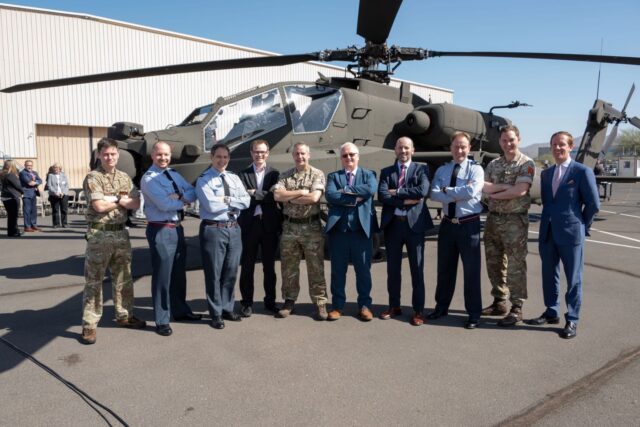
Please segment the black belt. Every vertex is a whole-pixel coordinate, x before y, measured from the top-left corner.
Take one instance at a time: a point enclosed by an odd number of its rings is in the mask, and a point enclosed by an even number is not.
[[[224,221],[220,221],[204,219],[201,221],[207,226],[211,226],[219,228],[232,228],[237,226],[238,224],[236,220]]]
[[[407,221],[407,216],[399,215],[395,215],[395,219],[399,221]]]
[[[320,219],[320,215],[312,215],[312,216],[304,218],[293,218],[288,216],[284,216],[285,220],[291,223],[298,224],[305,224],[314,222],[319,220]]]
[[[115,224],[95,223],[91,223],[89,228],[104,231],[121,231],[125,229],[125,224]]]
[[[517,215],[525,215],[528,213],[526,212],[516,212],[504,213],[493,211],[488,212],[492,215],[500,216]]]
[[[443,219],[453,224],[462,224],[474,221],[479,220],[480,216],[479,214],[471,214],[473,215],[469,215],[461,217],[456,217],[452,218],[448,216],[444,215]]]

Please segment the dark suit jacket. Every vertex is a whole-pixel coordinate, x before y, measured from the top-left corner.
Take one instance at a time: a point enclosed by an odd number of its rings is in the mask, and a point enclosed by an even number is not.
[[[2,179],[2,189],[1,198],[12,198],[16,200],[20,200],[23,193],[22,186],[18,177],[11,173],[7,173]]]
[[[381,175],[378,190],[378,199],[383,205],[382,215],[380,227],[384,229],[389,225],[393,218],[395,209],[405,207],[404,200],[409,199],[422,199],[426,198],[429,192],[428,166],[412,161],[406,173],[405,180],[405,186],[398,190],[397,194],[393,197],[389,192],[390,189],[398,189],[399,172],[397,162],[381,171]],[[406,206],[408,223],[413,232],[421,233],[433,228],[433,223],[426,205],[423,200],[419,203],[414,205]]]
[[[373,203],[373,199],[377,189],[377,183],[375,173],[372,171],[358,167],[352,186],[347,186],[347,178],[344,169],[328,174],[325,195],[326,200],[329,204],[329,209],[327,223],[325,230],[326,234],[347,215],[351,209],[357,209],[357,216],[360,224],[368,238],[372,237],[372,233],[377,232],[377,219]],[[365,200],[356,204],[356,200],[359,196]],[[338,191],[342,189],[349,194]]]
[[[274,199],[273,192],[269,190],[275,185],[279,178],[279,171],[267,165],[263,182],[262,189],[255,192],[251,197],[249,208],[242,211],[238,220],[240,227],[249,231],[255,213],[256,207],[260,206],[262,210],[263,220],[266,231],[273,231],[280,232],[282,223],[282,213],[279,205]],[[252,165],[240,172],[239,177],[247,190],[256,189],[257,185],[256,176]]]
[[[540,226],[540,233],[539,238],[541,242],[546,241],[550,224],[553,229],[552,236],[556,245],[577,245],[582,244],[595,216],[599,209],[600,203],[598,189],[593,171],[582,164],[572,160],[565,174],[562,178],[554,198],[551,184],[555,173],[556,166],[548,168],[541,173],[541,191],[543,208]]]
[[[42,180],[34,169],[32,172],[35,177],[36,185],[32,187],[28,184],[32,180],[29,172],[24,168],[19,174],[20,179],[23,189],[23,198],[31,198],[36,197],[36,191],[38,188],[38,186],[42,184]]]

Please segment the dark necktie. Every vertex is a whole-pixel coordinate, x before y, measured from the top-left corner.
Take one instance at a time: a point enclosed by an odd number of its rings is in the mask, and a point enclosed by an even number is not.
[[[460,168],[460,164],[456,163],[454,167],[450,181],[449,187],[456,187],[457,183],[457,176],[459,172]],[[453,218],[456,216],[455,210],[456,208],[456,203],[454,202],[450,202],[448,206],[448,217]]]
[[[226,176],[225,174],[221,174],[220,176],[224,191],[224,196],[226,197],[230,197],[230,189],[228,184],[225,178],[226,178]]]
[[[174,180],[168,170],[169,169],[165,169],[163,173],[170,181],[173,187],[174,191],[180,198],[182,197],[182,193]],[[184,220],[184,209],[179,209],[177,212],[180,221]]]
[[[405,164],[401,164],[401,170],[399,179],[398,184],[398,188],[402,188],[404,186],[406,177],[406,166]]]
[[[350,172],[347,172],[347,185],[351,186],[353,183],[354,174]]]

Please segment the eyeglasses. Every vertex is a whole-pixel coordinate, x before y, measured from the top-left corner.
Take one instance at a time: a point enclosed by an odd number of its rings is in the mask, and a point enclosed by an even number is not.
[[[252,151],[253,154],[260,155],[265,155],[269,152],[267,151]]]
[[[345,153],[340,157],[347,159],[345,158],[349,158],[347,157],[353,158],[355,157],[359,154],[357,153]]]

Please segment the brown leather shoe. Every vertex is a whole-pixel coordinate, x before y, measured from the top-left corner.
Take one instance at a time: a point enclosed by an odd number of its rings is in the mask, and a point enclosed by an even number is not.
[[[379,318],[383,320],[387,320],[392,318],[398,316],[402,315],[402,311],[400,307],[389,307],[389,309],[380,314]]]
[[[503,327],[510,327],[515,325],[523,320],[522,309],[523,308],[513,305],[508,315],[501,319],[497,322],[497,325]]]
[[[327,320],[332,321],[338,320],[341,316],[342,314],[342,310],[336,309],[334,309],[328,313],[328,315]]]
[[[133,316],[131,318],[125,319],[117,319],[116,322],[117,326],[132,329],[141,329],[145,328],[146,324],[146,322],[137,318]]]
[[[96,341],[96,329],[83,328],[80,340],[81,343],[87,345],[91,345],[95,343]]]
[[[481,311],[481,314],[487,316],[501,316],[506,315],[508,311],[507,306],[507,302],[504,300],[494,299],[493,303],[489,306],[485,308]]]
[[[420,326],[424,324],[424,317],[422,313],[415,312],[410,322],[413,326]]]
[[[35,232],[36,230],[32,228],[26,228],[25,227],[24,232]]]
[[[366,307],[362,307],[359,312],[359,316],[360,320],[365,321],[371,321],[373,318],[373,314],[370,310],[370,309]]]

